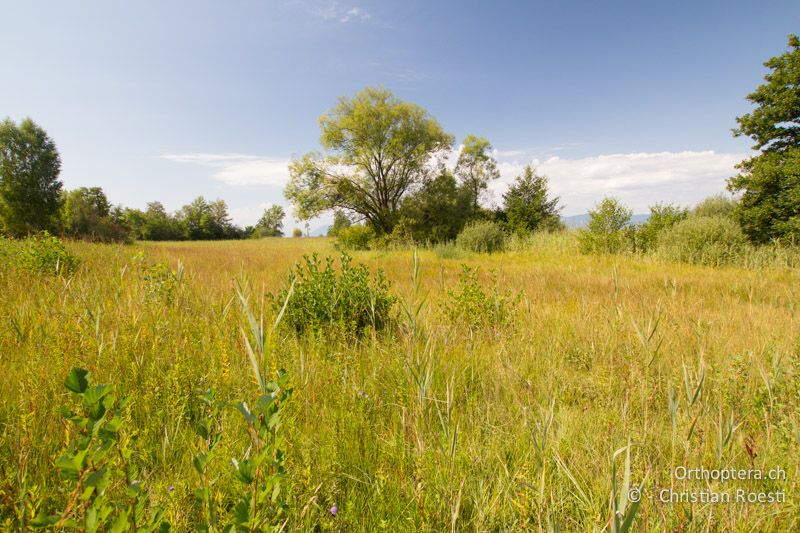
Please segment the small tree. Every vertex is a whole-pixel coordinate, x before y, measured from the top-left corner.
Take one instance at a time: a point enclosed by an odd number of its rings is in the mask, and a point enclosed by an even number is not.
[[[256,225],[253,237],[257,238],[266,237],[283,237],[283,220],[285,217],[285,212],[282,206],[274,205],[265,210]]]
[[[294,238],[298,238],[303,237],[303,233],[301,229],[299,228],[294,228],[292,234],[292,235]]]
[[[61,201],[62,184],[59,178],[61,162],[55,144],[45,131],[30,119],[26,118],[18,126],[8,118],[0,123],[0,229],[14,236],[20,236],[43,230],[52,230],[56,229]]]
[[[491,155],[492,147],[487,139],[470,134],[464,140],[462,149],[459,155],[455,169],[455,173],[461,184],[470,194],[471,206],[474,211],[478,210],[481,195],[487,190],[489,181],[500,178],[496,160]]]
[[[616,199],[612,197],[605,197],[590,213],[590,219],[586,228],[579,232],[579,242],[581,250],[585,253],[618,253],[622,250],[624,242],[624,230],[631,220],[632,211],[624,206]]]
[[[650,207],[650,214],[647,220],[639,229],[639,243],[644,250],[651,250],[656,246],[659,236],[665,231],[669,229],[677,223],[685,219],[688,215],[688,209],[671,204],[665,204],[659,203]]]
[[[401,221],[404,227],[416,241],[439,242],[455,239],[464,227],[472,211],[472,190],[464,186],[459,187],[454,176],[444,168],[435,178],[426,181],[420,189],[407,197],[404,201],[401,210]]]
[[[559,214],[558,197],[548,198],[548,181],[546,177],[537,175],[530,165],[526,165],[522,175],[517,177],[515,182],[504,195],[504,205],[508,227],[517,234],[525,234],[542,229],[550,230],[562,227]]]
[[[346,228],[351,227],[351,221],[343,211],[339,210],[335,210],[334,213],[333,223],[327,232],[327,236],[332,237],[338,236],[339,232]]]

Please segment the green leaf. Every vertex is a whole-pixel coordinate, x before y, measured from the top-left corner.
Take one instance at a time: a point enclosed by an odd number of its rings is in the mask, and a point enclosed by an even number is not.
[[[81,394],[88,388],[88,381],[86,378],[89,372],[82,368],[76,367],[71,370],[64,383],[65,387],[74,393]]]
[[[51,526],[58,522],[59,518],[57,515],[48,515],[44,510],[40,510],[36,517],[29,523],[32,527],[37,528],[43,528]]]

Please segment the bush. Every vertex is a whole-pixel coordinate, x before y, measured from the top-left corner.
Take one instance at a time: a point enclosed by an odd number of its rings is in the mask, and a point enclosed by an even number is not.
[[[299,238],[303,236],[303,233],[301,229],[299,228],[294,228],[292,232],[292,237],[297,238]]]
[[[724,217],[728,218],[732,217],[736,208],[736,202],[733,200],[721,194],[704,199],[692,211],[692,216],[703,217]]]
[[[48,274],[66,274],[75,270],[79,263],[79,259],[68,251],[60,240],[46,232],[20,240],[7,239],[3,238],[0,244],[0,254],[6,262],[27,271]]]
[[[375,233],[371,226],[361,225],[349,226],[351,227],[342,228],[337,232],[336,243],[337,247],[343,250],[368,250],[372,241],[375,237]]]
[[[466,265],[462,265],[462,271],[459,275],[459,281],[456,290],[448,290],[448,299],[441,305],[445,315],[452,325],[464,325],[471,331],[475,331],[485,326],[494,327],[499,327],[509,323],[511,309],[518,303],[519,297],[513,298],[510,292],[501,293],[498,287],[497,278],[494,272],[490,272],[490,293],[486,293],[479,283],[478,278],[478,268],[472,269]]]
[[[347,333],[361,334],[365,328],[370,326],[378,330],[388,325],[391,309],[397,298],[389,295],[389,283],[380,269],[373,278],[365,265],[352,266],[351,257],[346,254],[341,254],[339,275],[333,268],[333,258],[327,257],[323,266],[317,255],[304,256],[304,262],[296,264],[289,276],[289,283],[294,284],[293,293],[287,304],[281,321],[298,333],[339,327]],[[285,289],[276,296],[269,295],[276,313],[280,312],[290,289]]]
[[[747,239],[738,224],[730,218],[722,216],[693,216],[676,224],[661,235],[658,241],[658,253],[663,257],[674,260],[705,265],[719,265],[737,262],[747,246]]]
[[[637,241],[641,249],[644,251],[652,250],[656,247],[659,235],[663,232],[669,229],[679,222],[687,218],[688,214],[688,210],[671,204],[659,204],[650,207],[650,214],[647,221],[638,229]]]
[[[494,222],[488,221],[480,221],[468,224],[458,235],[456,241],[457,246],[465,250],[481,253],[488,253],[499,252],[504,249],[506,236],[500,225]]]
[[[632,211],[624,206],[615,198],[607,197],[589,212],[590,220],[586,228],[578,233],[580,250],[584,253],[618,253],[622,251],[627,239],[625,229],[632,217]]]

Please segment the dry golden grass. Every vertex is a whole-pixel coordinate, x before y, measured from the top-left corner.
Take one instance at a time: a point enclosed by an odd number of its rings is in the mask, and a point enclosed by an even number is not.
[[[412,278],[413,251],[354,252],[354,260],[385,271],[400,299],[425,298],[415,336],[400,314],[391,330],[355,339],[284,335],[268,365],[287,369],[296,388],[287,423],[291,503],[290,530],[511,530],[559,528],[566,531],[611,528],[612,454],[631,442],[631,482],[647,480],[636,529],[789,531],[800,527],[797,483],[800,465],[800,324],[797,305],[800,276],[795,271],[699,267],[632,257],[582,256],[569,235],[541,237],[514,252],[442,260],[432,251],[420,251],[422,291],[415,296]],[[3,372],[0,381],[0,523],[13,529],[40,506],[57,506],[64,493],[52,464],[70,435],[57,413],[68,396],[61,383],[72,366],[89,368],[94,382],[113,382],[135,399],[133,422],[138,429],[143,469],[153,501],[167,506],[167,518],[178,532],[193,527],[199,514],[191,492],[198,482],[190,463],[196,439],[190,426],[199,391],[212,387],[226,400],[256,396],[239,330],[243,319],[232,304],[235,280],[244,274],[259,294],[285,288],[288,269],[306,253],[338,254],[326,238],[209,243],[144,243],[131,246],[69,244],[84,262],[72,278],[37,276],[6,266],[0,270],[0,348]],[[480,268],[482,283],[488,288],[488,271],[495,270],[500,289],[522,294],[510,322],[471,330],[447,321],[441,307],[456,283],[462,264]],[[661,503],[657,497],[661,489],[785,492],[785,503],[758,504]],[[672,471],[677,467],[785,469],[786,481],[676,481]],[[233,411],[226,416],[226,436],[214,470],[220,477],[220,508],[224,514],[237,488],[227,458],[242,454],[241,423]],[[142,252],[148,265],[160,261],[185,274],[172,299],[164,297],[165,288],[143,278],[133,255]],[[716,441],[731,415],[735,431],[722,449]],[[702,392],[693,406],[684,389],[696,387],[703,368]],[[678,400],[673,427],[669,403],[670,389]],[[341,510],[335,518],[327,511],[335,504]]]

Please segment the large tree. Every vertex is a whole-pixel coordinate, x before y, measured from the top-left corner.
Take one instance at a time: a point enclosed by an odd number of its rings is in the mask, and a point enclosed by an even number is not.
[[[19,236],[42,230],[52,230],[56,228],[61,199],[62,184],[59,179],[61,161],[55,144],[45,131],[30,119],[26,118],[17,126],[10,118],[0,122],[0,228],[12,235]]]
[[[548,181],[545,176],[537,174],[531,166],[527,165],[504,195],[504,208],[509,228],[519,234],[524,234],[538,230],[553,230],[561,227],[559,201],[558,197],[550,197],[548,189]]]
[[[420,184],[432,169],[434,157],[452,147],[453,138],[420,106],[399,100],[389,90],[382,88],[366,88],[351,98],[342,97],[338,104],[320,119],[322,153],[314,152],[293,161],[289,167],[290,181],[285,190],[286,197],[293,205],[299,219],[306,220],[332,209],[340,209],[353,213],[366,220],[379,233],[390,233],[397,220],[397,213],[403,196]]]
[[[729,180],[728,189],[734,192],[743,192],[735,214],[745,233],[755,242],[765,242],[775,238],[797,240],[800,236],[800,37],[790,34],[788,41],[789,51],[763,63],[771,71],[765,75],[765,82],[746,98],[757,107],[751,112],[737,118],[739,127],[733,130],[735,136],[748,136],[756,142],[753,148],[762,152],[742,162],[738,167],[740,173]]]
[[[478,211],[481,195],[487,190],[489,182],[500,177],[496,161],[491,154],[492,146],[487,139],[470,134],[464,140],[455,168],[455,174],[459,178],[461,185],[471,192],[471,201],[473,210]]]

